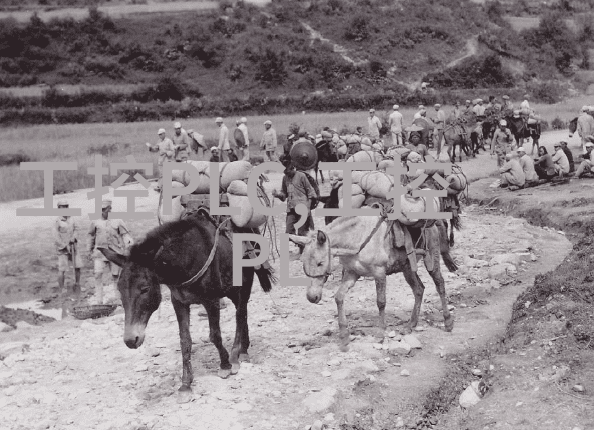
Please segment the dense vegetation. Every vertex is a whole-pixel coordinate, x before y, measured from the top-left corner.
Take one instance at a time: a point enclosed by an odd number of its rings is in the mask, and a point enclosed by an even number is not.
[[[45,23],[34,16],[26,26],[9,20],[0,22],[0,86],[9,87],[37,84],[114,84],[111,91],[84,91],[79,94],[65,94],[52,87],[41,99],[0,95],[0,118],[3,124],[25,123],[155,119],[171,116],[228,113],[242,111],[363,108],[380,100],[398,99],[402,103],[418,101],[420,97],[401,83],[428,81],[441,92],[428,98],[451,102],[443,89],[516,88],[520,91],[531,89],[540,100],[560,97],[562,90],[547,82],[562,76],[571,77],[577,68],[589,66],[587,52],[594,43],[593,20],[583,19],[576,34],[562,21],[568,12],[559,6],[544,15],[538,28],[525,30],[519,35],[511,29],[503,17],[506,6],[496,1],[481,6],[469,0],[359,0],[277,0],[262,10],[242,2],[222,3],[220,9],[201,14],[191,13],[138,17],[114,20],[92,9],[86,20],[59,19]],[[445,67],[452,60],[463,55],[467,39],[478,34],[481,43],[480,55],[466,59],[452,68]],[[512,72],[506,65],[509,59],[523,62],[523,73]],[[123,92],[118,85],[139,83],[138,90]],[[326,42],[310,32],[308,26],[330,42]],[[92,106],[110,106],[98,111]]]

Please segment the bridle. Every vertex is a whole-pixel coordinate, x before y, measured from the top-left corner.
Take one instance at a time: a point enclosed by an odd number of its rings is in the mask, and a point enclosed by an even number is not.
[[[332,264],[331,245],[330,238],[327,234],[326,237],[326,241],[328,245],[328,251],[327,255],[328,259],[328,263],[324,274],[316,276],[310,275],[307,270],[305,264],[303,267],[305,275],[311,278],[324,278],[323,282],[325,283],[330,275],[332,274]]]

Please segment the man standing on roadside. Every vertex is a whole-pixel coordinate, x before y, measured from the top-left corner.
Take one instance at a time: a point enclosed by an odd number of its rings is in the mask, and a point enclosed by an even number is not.
[[[265,150],[269,161],[274,162],[279,161],[276,154],[277,148],[277,135],[275,130],[272,126],[272,121],[268,120],[264,122],[265,132],[263,133],[260,145],[260,149]]]
[[[443,137],[445,126],[445,112],[441,108],[441,104],[435,104],[434,108],[436,112],[435,123],[435,130],[434,132],[437,136],[437,157],[439,157],[441,150],[441,145]]]
[[[72,289],[67,288],[67,294],[72,292],[76,294],[80,294],[80,283],[81,269],[84,265],[81,257],[79,253],[78,245],[77,232],[79,229],[72,216],[61,216],[56,219],[54,227],[54,236],[56,248],[58,256],[58,282],[61,294],[63,292],[65,283],[65,274],[69,267],[69,261],[74,266],[75,276],[75,283]],[[64,200],[60,200],[57,205],[58,208],[69,208],[68,202]]]
[[[175,122],[174,127],[175,131],[172,139],[175,149],[175,162],[187,162],[189,158],[189,154],[191,150],[190,143],[190,138],[187,133],[182,127],[180,122]]]
[[[108,219],[108,215],[112,208],[112,201],[105,198],[102,202],[102,218],[91,222],[89,233],[90,238],[88,249],[88,258],[94,262],[94,267],[95,285],[97,297],[99,304],[103,304],[104,297],[103,282],[102,278],[105,267],[109,265],[112,278],[112,283],[106,295],[107,302],[118,302],[117,288],[116,284],[119,276],[120,270],[119,266],[109,261],[97,248],[108,248],[120,254],[124,254],[134,242],[127,227],[122,219]]]
[[[150,152],[159,152],[158,167],[158,172],[159,178],[157,186],[155,187],[155,191],[159,192],[162,186],[163,168],[163,164],[166,162],[173,162],[175,155],[175,147],[172,141],[168,138],[166,138],[166,133],[165,129],[161,128],[158,132],[160,142],[155,145],[151,145],[148,141],[146,144]]]
[[[229,135],[229,131],[227,127],[224,123],[223,118],[219,117],[214,120],[220,129],[219,134],[218,144],[217,146],[219,151],[220,157],[221,162],[230,162],[229,154],[230,150]]]
[[[372,140],[380,138],[380,131],[382,127],[382,124],[379,118],[375,114],[375,109],[369,109],[368,126],[369,135],[372,139]]]
[[[403,127],[403,117],[399,110],[399,105],[393,105],[393,111],[389,117],[389,126],[391,131],[392,137],[392,142],[393,146],[403,146],[403,139],[402,135]]]

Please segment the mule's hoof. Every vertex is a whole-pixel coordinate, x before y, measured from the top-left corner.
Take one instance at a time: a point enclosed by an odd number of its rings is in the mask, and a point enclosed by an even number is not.
[[[237,374],[240,368],[240,364],[238,363],[232,363],[232,366],[230,370],[231,374],[232,375],[233,375]]]
[[[177,396],[177,400],[176,400],[178,404],[181,404],[190,402],[193,398],[193,394],[190,387],[189,386],[182,386],[179,390]],[[181,389],[185,387],[187,388],[183,390]]]
[[[239,362],[251,363],[250,362],[250,358],[249,354],[245,353],[241,353],[239,356]]]
[[[347,344],[340,344],[339,346],[339,350],[342,352],[348,352],[349,350],[349,345]]]
[[[227,379],[232,373],[232,369],[219,369],[218,374],[219,377],[223,379]]]
[[[449,318],[451,319],[446,320],[444,324],[444,327],[446,332],[450,332],[453,330],[454,322],[453,318]]]
[[[401,334],[406,335],[411,334],[413,330],[411,325],[409,324],[407,324],[403,326],[401,330],[400,329]]]
[[[187,393],[187,392],[191,393],[192,391],[191,387],[188,383],[188,385],[185,384],[181,386],[178,391],[180,393]]]

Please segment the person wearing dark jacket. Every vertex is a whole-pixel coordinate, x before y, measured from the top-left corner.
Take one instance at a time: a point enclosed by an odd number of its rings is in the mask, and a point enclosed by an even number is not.
[[[571,173],[575,171],[575,166],[572,152],[571,151],[568,147],[568,146],[567,142],[563,141],[561,141],[561,148],[562,150],[565,154],[568,160],[570,167],[569,173]]]

